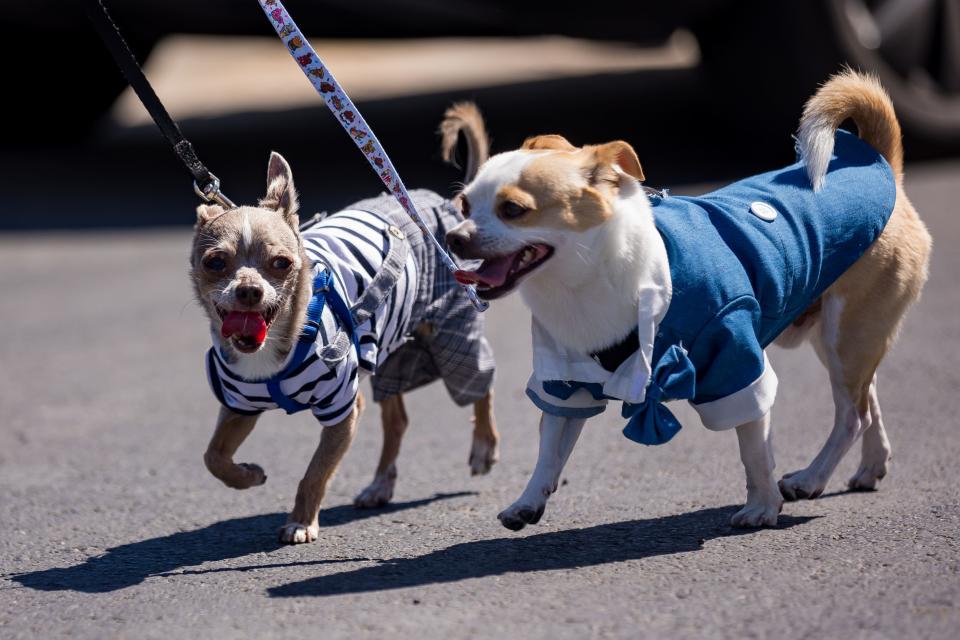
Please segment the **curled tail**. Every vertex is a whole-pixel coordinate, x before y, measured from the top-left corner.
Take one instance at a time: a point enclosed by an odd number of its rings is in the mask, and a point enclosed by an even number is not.
[[[881,153],[891,166],[898,184],[902,178],[903,156],[900,127],[890,97],[874,76],[857,72],[848,68],[828,80],[806,104],[801,118],[798,136],[800,152],[806,164],[809,178],[816,192],[822,187],[833,150],[836,130],[845,119],[850,118],[856,123],[861,138]]]
[[[442,156],[445,162],[457,166],[455,155],[459,135],[462,131],[467,141],[468,153],[467,165],[465,173],[465,182],[470,182],[475,176],[479,168],[487,159],[489,155],[489,141],[481,113],[475,104],[471,102],[461,102],[453,105],[446,111],[439,130],[442,136]]]

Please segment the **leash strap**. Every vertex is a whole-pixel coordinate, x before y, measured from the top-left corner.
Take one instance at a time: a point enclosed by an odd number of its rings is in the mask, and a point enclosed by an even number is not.
[[[406,188],[383,147],[350,98],[299,30],[280,0],[257,0],[275,30],[302,71],[341,125],[364,155],[385,186],[420,229],[422,233],[432,241],[446,267],[453,273],[459,268],[442,245],[430,232],[408,193]],[[477,310],[484,311],[490,306],[478,297],[475,286],[460,284]]]
[[[116,24],[101,0],[85,0],[86,12],[95,29],[121,71],[160,130],[193,178],[195,191],[206,201],[214,201],[227,208],[235,208],[234,203],[220,192],[220,184],[218,178],[208,170],[198,157],[191,143],[185,138],[176,122],[172,119],[150,84]]]
[[[292,414],[307,409],[309,405],[301,403],[284,394],[280,387],[281,381],[307,358],[317,339],[323,310],[328,301],[333,312],[346,329],[359,354],[359,344],[352,315],[344,300],[335,289],[335,280],[330,272],[325,269],[316,274],[313,284],[313,295],[307,309],[306,321],[290,362],[283,370],[275,375],[266,382],[267,389],[273,401],[288,414]]]

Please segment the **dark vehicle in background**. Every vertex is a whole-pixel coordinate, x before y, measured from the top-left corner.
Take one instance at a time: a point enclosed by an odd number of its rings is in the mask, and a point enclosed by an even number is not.
[[[651,185],[669,187],[727,180],[793,162],[793,134],[804,102],[826,78],[846,64],[876,73],[891,93],[904,129],[907,161],[960,153],[960,0],[680,0],[590,4],[535,0],[285,0],[288,9],[321,53],[326,39],[391,40],[445,38],[443,46],[458,47],[458,38],[557,35],[600,42],[639,56],[682,35],[694,51],[689,64],[676,68],[643,68],[551,76],[474,86],[469,83],[356,100],[408,183],[447,193],[462,174],[440,163],[435,130],[445,107],[455,100],[475,99],[485,115],[495,151],[504,151],[534,133],[561,133],[577,144],[625,138],[635,145]],[[147,226],[191,223],[195,200],[182,168],[150,123],[122,127],[107,113],[126,84],[84,15],[84,0],[0,0],[6,117],[0,159],[8,195],[0,228],[13,229]],[[312,176],[303,205],[314,210],[339,208],[380,187],[318,100],[269,112],[255,107],[195,117],[172,111],[202,157],[237,202],[259,198],[263,163],[271,149],[281,149],[300,175]],[[141,62],[169,34],[275,37],[255,0],[104,0]],[[240,62],[226,54],[212,66],[237,73]],[[239,104],[223,89],[214,96],[222,103]],[[412,73],[430,76],[431,66],[424,63]]]
[[[954,145],[960,137],[960,0],[787,0],[783,1],[689,0],[654,2],[606,3],[596,11],[581,3],[492,0],[404,0],[322,1],[288,0],[290,11],[317,37],[396,38],[454,36],[507,36],[559,34],[582,38],[649,43],[664,41],[677,27],[693,31],[701,49],[700,77],[719,111],[745,115],[760,114],[759,120],[769,120],[771,111],[787,111],[791,123],[798,107],[816,84],[844,63],[876,72],[891,93],[909,135],[932,147]],[[12,133],[32,140],[81,135],[105,110],[124,86],[82,15],[83,0],[17,2],[3,0],[4,40],[7,85],[27,90],[28,95],[6,106],[24,126]],[[197,3],[178,0],[105,0],[137,54],[144,59],[158,40],[169,33],[240,34],[270,34],[254,0],[206,0]],[[74,95],[57,97],[57,118],[37,110],[35,97],[72,85]]]

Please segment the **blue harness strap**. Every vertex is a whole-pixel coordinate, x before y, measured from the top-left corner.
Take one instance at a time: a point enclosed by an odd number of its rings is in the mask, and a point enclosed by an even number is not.
[[[359,344],[352,315],[346,303],[336,290],[334,279],[330,272],[324,269],[316,275],[313,284],[313,294],[307,309],[306,320],[293,355],[287,367],[266,381],[266,386],[272,400],[289,415],[307,409],[310,405],[298,402],[284,394],[280,387],[281,381],[307,358],[317,339],[323,310],[328,300],[332,311],[347,331],[355,347],[359,350]]]

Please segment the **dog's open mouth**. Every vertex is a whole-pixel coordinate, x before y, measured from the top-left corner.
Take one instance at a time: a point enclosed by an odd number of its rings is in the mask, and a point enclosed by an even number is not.
[[[552,256],[554,249],[548,245],[539,243],[527,246],[516,252],[502,256],[485,259],[475,271],[458,270],[454,276],[463,284],[476,284],[478,296],[488,301],[503,296],[516,287],[522,277],[536,269]]]
[[[275,312],[237,311],[229,311],[215,307],[222,321],[221,330],[221,337],[229,340],[234,348],[243,353],[252,353],[258,351],[265,341],[269,329],[275,317]]]

